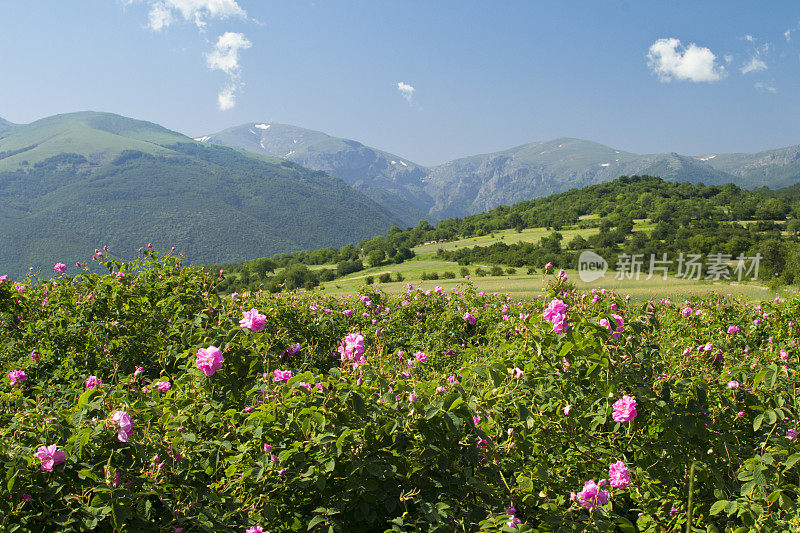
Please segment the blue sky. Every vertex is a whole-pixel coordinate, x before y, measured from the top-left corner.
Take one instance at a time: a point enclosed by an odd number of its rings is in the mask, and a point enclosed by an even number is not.
[[[195,137],[251,121],[283,122],[355,139],[426,165],[562,136],[585,138],[628,151],[695,154],[741,151],[750,152],[800,143],[800,7],[797,1],[751,2],[713,1],[503,1],[173,0],[83,0],[79,2],[1,0],[0,5],[0,117],[23,124],[52,114],[92,109],[149,120]]]

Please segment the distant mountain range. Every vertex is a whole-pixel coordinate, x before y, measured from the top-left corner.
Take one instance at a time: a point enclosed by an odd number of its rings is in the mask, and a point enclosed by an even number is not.
[[[671,180],[710,184],[734,183],[747,188],[765,186],[773,188],[783,187],[800,181],[800,145],[752,154],[709,154],[689,156],[674,153],[638,154],[618,150],[590,141],[568,138],[527,144],[503,151],[458,159],[438,166],[427,168],[401,157],[366,146],[356,141],[333,137],[321,132],[281,124],[262,122],[246,124],[198,138],[198,142],[224,145],[291,160],[306,167],[327,172],[342,179],[371,198],[410,225],[423,218],[433,221],[483,212],[502,204],[508,204],[615,179],[621,175],[649,174]]]
[[[711,154],[688,156],[673,153],[644,155],[621,151],[590,141],[566,138],[528,144],[504,151],[462,158],[430,168],[358,142],[288,125],[258,121],[194,139],[158,125],[108,113],[86,112],[52,116],[23,126],[0,119],[0,272],[18,276],[32,266],[49,268],[56,260],[68,263],[84,259],[91,250],[105,243],[125,258],[149,241],[162,249],[174,246],[187,252],[192,262],[222,263],[292,251],[342,245],[385,233],[393,225],[414,225],[423,218],[432,221],[478,213],[495,207],[611,180],[623,175],[647,174],[673,180],[718,184],[732,182],[744,187],[783,187],[800,182],[800,145],[752,154]]]
[[[424,179],[431,171],[402,157],[366,146],[356,141],[333,137],[324,133],[283,124],[271,123],[251,123],[227,129],[216,134],[194,139],[199,142],[227,146],[289,160],[311,169],[323,171],[340,178],[381,205],[388,211],[408,224],[414,224],[428,215],[435,202],[424,190]]]
[[[174,246],[187,252],[191,261],[220,263],[326,246],[339,246],[383,233],[400,220],[338,178],[287,161],[219,146],[203,144],[157,125],[106,113],[83,112],[50,117],[22,126],[0,120],[0,274],[21,275],[30,267],[43,267],[46,277],[57,260],[69,264],[86,259],[96,247],[106,244],[124,259],[133,257],[136,250],[150,242],[162,250]]]

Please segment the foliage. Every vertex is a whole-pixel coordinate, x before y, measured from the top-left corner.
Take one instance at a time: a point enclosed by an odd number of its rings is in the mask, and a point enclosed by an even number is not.
[[[111,274],[61,275],[51,281],[0,282],[0,358],[3,374],[22,369],[28,379],[0,387],[0,527],[4,530],[239,531],[256,524],[273,531],[509,531],[511,505],[520,531],[682,531],[691,515],[693,530],[785,532],[800,527],[799,449],[789,430],[798,430],[798,299],[747,304],[714,296],[677,305],[663,300],[636,307],[610,291],[575,292],[565,278],[550,279],[549,298],[523,302],[476,293],[469,284],[451,292],[409,289],[395,299],[370,286],[354,297],[337,299],[301,292],[218,298],[213,287],[220,279],[147,250],[134,262],[99,259]],[[590,480],[608,479],[609,465],[622,461],[630,472],[630,486],[611,489],[609,502],[588,512],[572,497]],[[219,347],[225,359],[217,373],[208,376],[195,366],[195,353],[210,346]],[[65,452],[66,461],[49,472],[42,470],[35,450],[52,444]],[[342,358],[336,350],[348,334],[362,334],[365,360]],[[624,423],[614,419],[614,403],[625,395],[636,399],[637,417]],[[563,299],[567,328],[558,334],[542,310]],[[123,443],[110,416],[121,409],[133,419],[132,436]],[[256,308],[264,316],[263,329],[241,327],[244,312]],[[88,376],[100,378],[101,386],[86,389]],[[277,370],[291,370],[293,376],[277,380]]]

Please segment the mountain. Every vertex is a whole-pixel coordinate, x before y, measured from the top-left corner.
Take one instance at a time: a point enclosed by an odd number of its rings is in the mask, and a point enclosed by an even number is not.
[[[0,118],[0,137],[2,137],[5,133],[9,132],[18,126],[2,118]]]
[[[341,178],[373,199],[408,224],[413,224],[422,218],[434,221],[484,212],[500,205],[507,205],[580,187],[610,181],[622,175],[653,175],[672,181],[711,184],[734,183],[745,188],[766,187],[777,188],[800,182],[800,145],[752,154],[712,154],[689,156],[675,153],[639,154],[619,150],[594,142],[571,138],[563,138],[526,144],[498,152],[467,157],[429,168],[416,165],[403,158],[366,146],[356,141],[332,137],[324,133],[277,123],[250,123],[196,139],[201,142],[225,145],[283,158],[313,169],[323,170]]]
[[[50,117],[25,125],[11,125],[0,137],[0,272],[18,276],[30,266],[43,267],[45,276],[57,260],[69,264],[85,259],[93,249],[105,244],[123,258],[131,257],[135,250],[151,241],[158,248],[184,250],[192,262],[224,262],[310,248],[342,245],[380,234],[399,222],[374,202],[337,178],[285,161],[220,146],[203,144],[158,125],[107,113],[83,112]]]
[[[773,188],[785,187],[796,184],[800,178],[800,145],[765,151],[753,154],[708,154],[700,158],[713,168],[735,176],[739,182],[746,183],[749,187],[762,186]]]
[[[340,178],[375,201],[409,226],[426,217],[434,202],[424,190],[422,179],[429,173],[428,169],[399,156],[366,146],[359,142],[330,136],[321,132],[278,123],[249,123],[195,139],[199,142],[228,146],[292,161],[310,169],[319,170]]]
[[[500,205],[507,205],[526,200],[612,180],[623,175],[654,175],[670,181],[687,181],[706,184],[734,182],[740,183],[745,180],[721,169],[716,169],[701,159],[672,153],[643,155],[617,150],[594,142],[569,138],[559,138],[554,140],[527,144],[499,152],[458,159],[433,168],[425,180],[426,190],[436,202],[430,212],[434,220],[483,212]]]

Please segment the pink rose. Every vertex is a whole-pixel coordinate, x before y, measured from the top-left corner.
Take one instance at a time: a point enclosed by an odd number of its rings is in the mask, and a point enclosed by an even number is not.
[[[624,422],[633,420],[638,415],[636,408],[637,402],[632,398],[626,395],[613,404],[613,410],[612,418],[617,422]]]
[[[263,330],[265,328],[266,316],[259,313],[256,308],[252,308],[251,310],[244,313],[244,317],[239,321],[240,327],[256,332]]]
[[[273,380],[276,382],[288,381],[293,377],[292,370],[288,370],[274,369],[274,376]]]
[[[132,434],[132,420],[126,412],[119,410],[112,415],[111,420],[118,428],[118,440],[122,442],[127,442]]]
[[[586,482],[583,489],[580,493],[571,495],[571,499],[576,500],[583,508],[591,511],[606,504],[609,500],[610,494],[608,491],[601,488],[605,483],[605,480],[601,480],[597,485],[592,479],[591,481]]]
[[[619,461],[609,466],[609,481],[611,486],[615,488],[626,488],[631,482],[628,469],[622,461]]]
[[[40,446],[34,454],[34,457],[39,458],[41,463],[41,471],[53,472],[53,467],[65,462],[65,454],[62,450],[58,449],[57,445],[54,444],[49,446]]]
[[[224,362],[224,358],[220,349],[212,345],[207,348],[203,348],[199,349],[196,355],[196,366],[206,374],[204,375],[211,376],[222,367],[222,363]]]
[[[85,384],[86,389],[92,389],[101,385],[101,379],[95,376],[91,376],[86,379]]]
[[[16,383],[26,380],[28,376],[24,371],[19,370],[15,370],[8,373],[8,377],[10,381],[12,386],[16,385]]]

